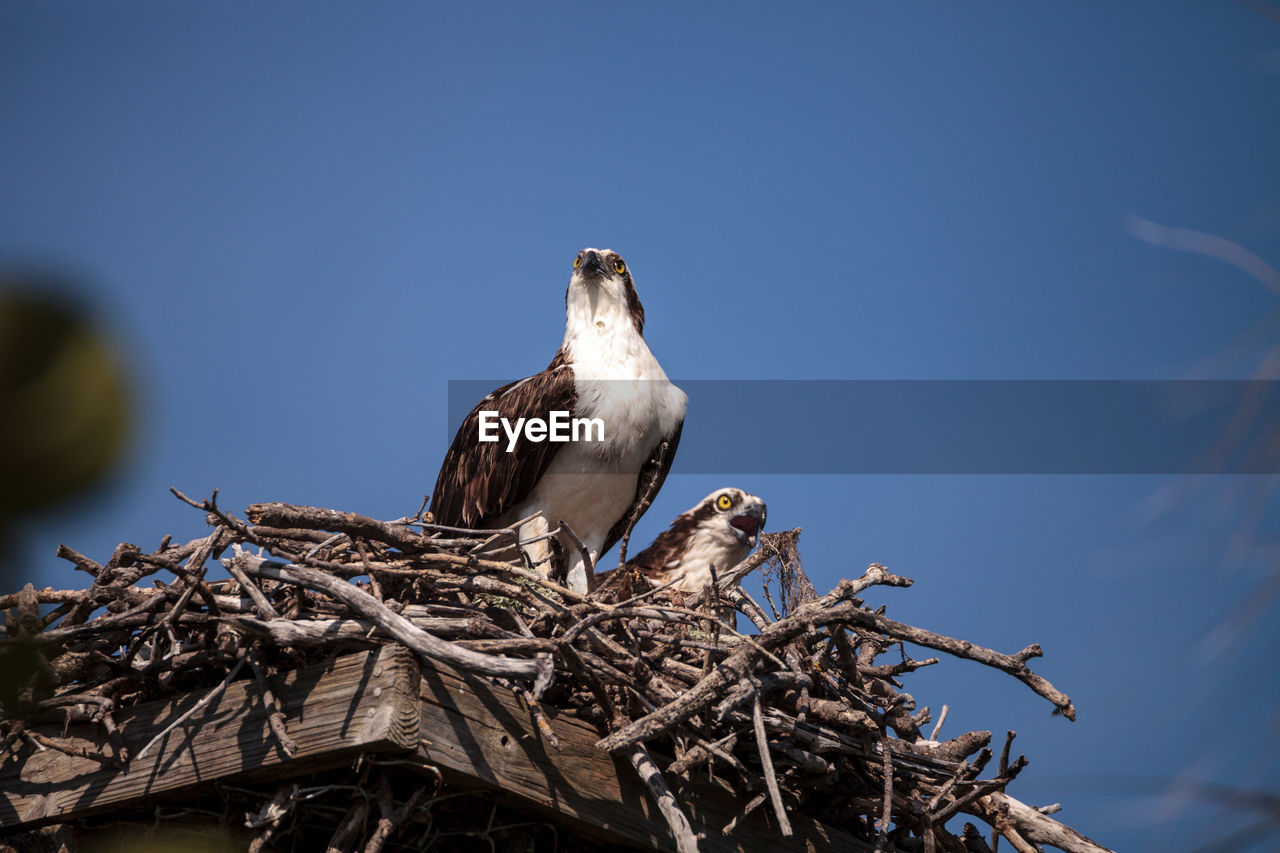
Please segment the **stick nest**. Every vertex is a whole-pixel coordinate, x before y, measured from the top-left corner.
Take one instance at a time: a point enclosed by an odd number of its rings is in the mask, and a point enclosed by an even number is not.
[[[84,590],[26,589],[0,598],[6,638],[0,641],[2,762],[22,761],[35,750],[54,749],[120,767],[129,762],[113,716],[127,706],[195,691],[214,692],[237,679],[257,679],[271,707],[265,676],[323,660],[337,651],[394,643],[522,694],[552,748],[559,743],[543,708],[568,709],[598,726],[599,748],[625,758],[644,780],[680,851],[698,848],[680,799],[686,781],[710,773],[736,790],[744,815],[763,808],[780,835],[791,835],[791,819],[800,814],[840,828],[878,850],[979,851],[991,849],[971,822],[953,831],[947,823],[961,813],[979,818],[1021,852],[1047,845],[1070,851],[1105,849],[1004,792],[1028,761],[1010,756],[1011,732],[991,773],[990,732],[970,732],[942,742],[921,732],[932,716],[905,691],[899,678],[938,659],[912,660],[904,642],[979,662],[1017,677],[1070,720],[1076,714],[1069,698],[1027,667],[1038,645],[1007,655],[890,619],[862,598],[871,587],[912,585],[877,564],[819,597],[801,568],[796,530],[763,535],[758,551],[699,594],[681,596],[619,571],[603,586],[583,596],[547,579],[527,563],[486,558],[515,544],[515,531],[466,531],[433,525],[428,514],[387,523],[351,513],[276,503],[252,505],[243,521],[218,507],[215,496],[190,503],[205,512],[213,532],[181,545],[167,539],[151,554],[124,543],[102,565],[64,546],[58,553],[94,578]],[[380,820],[335,811],[329,830],[341,849],[382,850],[446,841],[430,835],[430,785],[408,787],[366,766],[364,808]],[[270,786],[257,795],[261,819],[250,849],[268,849],[282,838],[282,820],[295,802]],[[93,722],[102,731],[97,743],[36,733],[34,723]],[[766,602],[758,603],[740,583],[753,570],[761,570]],[[271,728],[282,749],[293,754],[282,716],[275,712]],[[206,574],[220,561],[230,578],[210,581]],[[736,629],[743,616],[756,630]],[[731,835],[739,817],[721,829]]]

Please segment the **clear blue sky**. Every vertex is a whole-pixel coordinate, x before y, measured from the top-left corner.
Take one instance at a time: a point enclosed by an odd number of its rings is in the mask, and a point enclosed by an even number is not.
[[[1232,263],[1151,245],[1125,226],[1129,216],[1222,237],[1273,266],[1280,262],[1280,5],[1257,3],[1000,4],[702,4],[6,3],[0,9],[0,258],[43,258],[81,274],[138,376],[141,424],[127,468],[107,492],[29,529],[24,555],[36,584],[84,583],[51,555],[58,541],[104,559],[116,542],[202,536],[203,520],[168,495],[170,484],[198,496],[220,487],[226,507],[273,499],[340,507],[390,519],[415,512],[447,446],[446,381],[524,375],[543,367],[559,343],[569,262],[582,246],[613,247],[629,261],[649,315],[648,340],[672,377],[693,379],[1136,378],[1251,376],[1276,338],[1277,294]],[[822,591],[875,560],[917,580],[915,589],[877,594],[895,617],[1008,651],[1041,642],[1040,670],[1076,700],[1079,722],[1050,718],[1048,705],[1012,679],[952,660],[907,679],[920,705],[952,704],[947,732],[1015,728],[1031,764],[1010,792],[1031,803],[1062,802],[1062,820],[1119,849],[1190,849],[1224,826],[1180,798],[1179,785],[1215,782],[1280,792],[1276,595],[1280,503],[1265,478],[1090,477],[758,476],[673,477],[636,535],[645,542],[674,515],[719,485],[739,485],[768,499],[771,529],[802,525],[805,565]]]

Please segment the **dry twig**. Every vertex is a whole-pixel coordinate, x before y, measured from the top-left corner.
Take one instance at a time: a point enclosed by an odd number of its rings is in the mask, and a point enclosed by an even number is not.
[[[164,542],[150,555],[125,544],[102,565],[67,547],[58,553],[93,579],[84,590],[27,589],[0,597],[6,620],[0,655],[30,655],[31,669],[0,710],[1,761],[19,761],[39,750],[60,750],[109,762],[127,760],[113,715],[135,703],[194,691],[201,697],[138,752],[137,759],[220,695],[248,662],[265,705],[272,737],[286,755],[297,751],[268,677],[343,648],[397,643],[472,676],[493,679],[522,698],[545,742],[560,749],[548,710],[574,711],[598,724],[601,749],[623,754],[647,787],[679,850],[697,850],[698,835],[656,756],[669,749],[679,755],[665,770],[683,779],[705,768],[738,793],[741,811],[723,830],[729,834],[766,801],[783,837],[798,815],[840,820],[842,829],[881,849],[981,850],[985,845],[975,832],[951,833],[945,823],[961,813],[979,817],[1020,850],[1039,843],[1089,853],[1106,849],[1004,793],[1026,761],[1009,759],[1010,732],[995,777],[979,780],[991,734],[969,731],[940,744],[919,734],[929,719],[897,680],[937,660],[877,660],[906,641],[1008,672],[1073,719],[1071,700],[1027,665],[1041,650],[1034,644],[1010,655],[893,620],[860,599],[871,587],[912,585],[876,563],[820,598],[812,594],[796,545],[799,530],[764,535],[760,549],[737,566],[715,573],[712,587],[688,597],[665,588],[639,589],[618,605],[571,591],[518,560],[485,559],[495,541],[509,549],[519,527],[487,532],[437,526],[422,515],[387,523],[353,513],[276,503],[252,505],[244,522],[208,501],[175,494],[205,513],[214,530],[182,546]],[[453,834],[492,840],[515,825],[489,807],[483,829],[444,828],[439,776],[435,769],[434,785],[393,781],[404,769],[386,760],[362,764],[364,787],[336,784],[248,789],[256,849],[298,830],[297,809],[324,815],[322,848],[379,853],[396,834],[417,833],[423,845]],[[782,581],[781,616],[769,616],[740,585],[745,576],[763,566]],[[34,728],[75,719],[102,727],[101,745]],[[741,634],[719,617],[726,602],[749,617],[759,634]],[[209,580],[206,569],[227,547],[229,580]],[[149,574],[172,575],[149,589],[134,585]],[[931,736],[936,739],[948,714],[945,705]]]

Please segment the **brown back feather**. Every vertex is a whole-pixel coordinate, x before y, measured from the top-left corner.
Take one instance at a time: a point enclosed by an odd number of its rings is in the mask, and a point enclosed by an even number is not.
[[[634,525],[645,513],[660,490],[670,470],[681,436],[683,424],[681,419],[671,434],[662,437],[639,473],[635,498],[631,506],[619,521],[611,528],[600,553],[605,554],[619,541],[629,525]],[[665,454],[661,451],[664,440],[667,444]]]
[[[665,571],[667,564],[675,560],[680,556],[694,532],[703,522],[718,513],[712,502],[708,501],[680,515],[645,549],[628,561],[627,565],[638,569],[651,577]]]
[[[482,529],[492,526],[503,513],[525,501],[563,444],[549,441],[529,442],[521,435],[512,451],[507,453],[507,436],[499,429],[499,442],[481,443],[478,439],[480,410],[495,411],[513,423],[518,418],[540,417],[547,419],[551,410],[573,411],[577,398],[572,369],[559,351],[546,370],[520,383],[514,382],[497,389],[478,404],[463,421],[443,461],[431,500],[430,508],[438,524]]]

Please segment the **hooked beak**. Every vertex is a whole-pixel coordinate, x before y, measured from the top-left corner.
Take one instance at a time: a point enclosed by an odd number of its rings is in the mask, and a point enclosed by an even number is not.
[[[763,527],[766,516],[766,510],[763,504],[756,504],[747,508],[746,512],[735,516],[730,519],[730,525],[740,531],[752,548],[758,544],[759,534]]]
[[[586,281],[593,281],[605,275],[604,264],[602,256],[597,251],[586,251],[583,256],[579,273]]]

